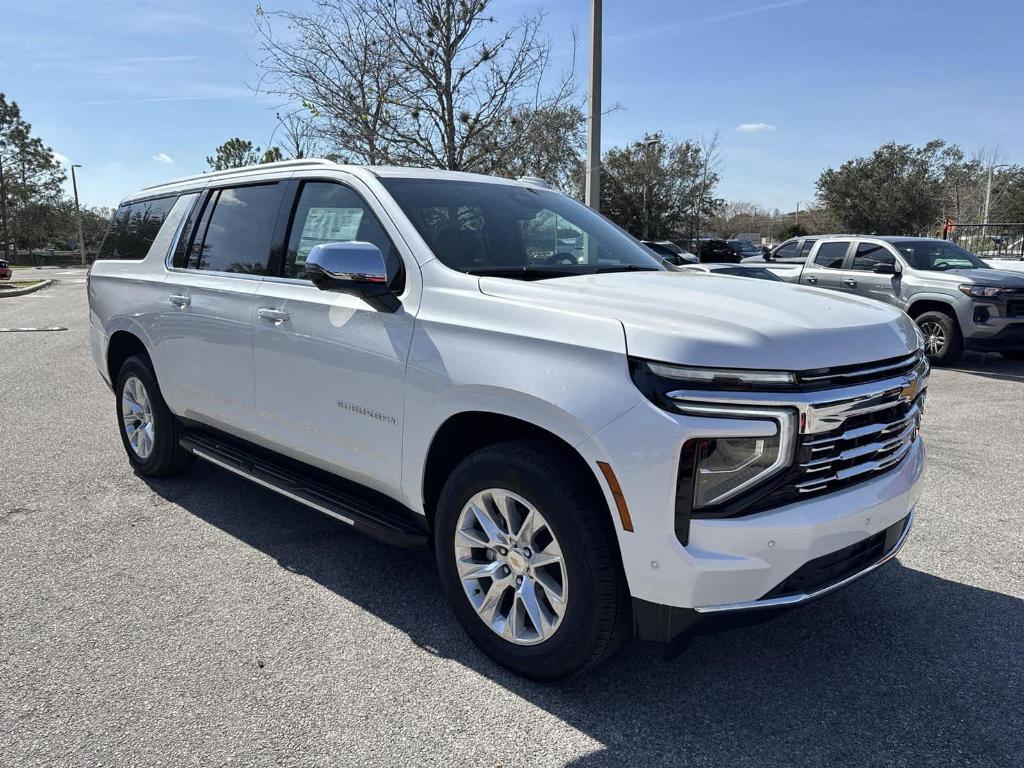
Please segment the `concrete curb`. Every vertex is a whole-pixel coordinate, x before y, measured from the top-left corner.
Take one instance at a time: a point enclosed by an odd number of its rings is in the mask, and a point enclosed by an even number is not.
[[[0,298],[20,296],[32,293],[47,287],[53,283],[53,280],[45,279],[37,285],[31,286],[24,288],[13,290],[0,289]]]

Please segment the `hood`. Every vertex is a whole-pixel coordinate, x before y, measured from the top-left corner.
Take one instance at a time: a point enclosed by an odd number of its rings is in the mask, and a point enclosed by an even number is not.
[[[991,285],[1014,288],[1024,288],[1024,276],[998,268],[992,269],[958,269],[942,271],[933,270],[923,271],[918,271],[919,275],[926,275],[928,279],[932,279],[957,285],[964,284]]]
[[[776,282],[693,271],[670,272],[666,271],[586,275],[529,282],[489,277],[480,277],[480,289],[485,294],[524,302],[564,308],[576,313],[615,319],[623,324],[629,355],[646,359],[699,366],[800,370],[869,362],[908,354],[918,348],[915,324],[900,310],[883,303],[826,290]]]

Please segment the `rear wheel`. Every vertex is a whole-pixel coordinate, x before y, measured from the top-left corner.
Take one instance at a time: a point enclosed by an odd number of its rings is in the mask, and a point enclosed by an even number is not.
[[[450,476],[439,499],[434,536],[439,572],[453,610],[474,642],[496,662],[528,678],[549,679],[574,675],[605,659],[624,641],[628,627],[628,596],[616,554],[614,535],[604,500],[577,474],[561,452],[539,441],[510,441],[479,450],[463,461]]]
[[[961,358],[963,350],[963,338],[956,320],[943,312],[931,311],[922,314],[915,319],[925,338],[925,353],[931,363],[938,366],[951,365]]]
[[[149,476],[169,476],[181,473],[191,467],[195,457],[179,445],[180,426],[164,401],[148,358],[142,355],[133,355],[123,363],[117,378],[116,390],[119,431],[130,462],[138,473]]]

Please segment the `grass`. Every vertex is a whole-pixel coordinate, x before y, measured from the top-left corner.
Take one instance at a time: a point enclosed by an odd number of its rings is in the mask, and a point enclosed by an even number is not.
[[[42,280],[20,280],[4,281],[0,282],[0,291],[7,289],[16,289],[27,288],[38,284],[44,281]]]

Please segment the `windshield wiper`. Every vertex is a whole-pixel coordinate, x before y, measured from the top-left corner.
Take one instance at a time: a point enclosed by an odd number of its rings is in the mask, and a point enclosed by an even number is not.
[[[584,274],[580,269],[571,265],[531,265],[533,266],[479,267],[462,270],[467,274],[478,276],[491,276],[515,278],[528,280],[537,278],[569,276]]]
[[[628,264],[614,266],[600,267],[593,271],[594,274],[621,272],[642,271],[664,271],[658,267]]]

